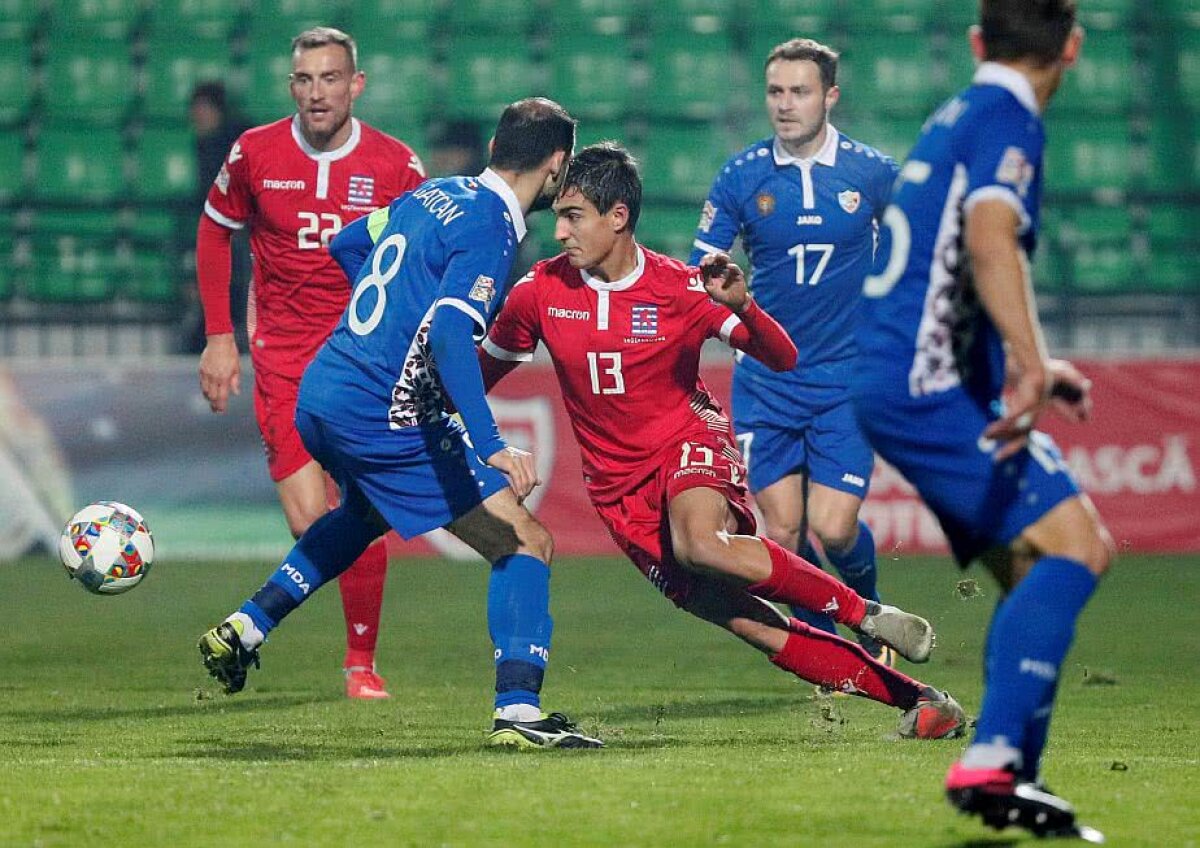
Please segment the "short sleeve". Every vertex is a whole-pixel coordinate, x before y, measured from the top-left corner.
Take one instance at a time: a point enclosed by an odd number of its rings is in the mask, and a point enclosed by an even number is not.
[[[517,282],[504,303],[482,346],[489,355],[498,360],[519,362],[531,360],[540,340],[540,328],[535,294],[536,290],[533,282],[537,268]]]
[[[704,255],[716,251],[728,251],[737,237],[740,227],[739,203],[731,185],[733,178],[733,170],[727,163],[715,179],[702,209],[694,237],[693,250],[688,261],[688,265],[696,265]]]
[[[974,204],[984,199],[997,199],[1009,204],[1020,217],[1022,231],[1028,228],[1035,212],[1030,208],[1038,193],[1031,190],[1040,172],[1044,142],[1039,123],[1022,109],[1018,116],[1009,110],[996,110],[982,117],[968,139],[968,148],[965,152],[968,182],[963,208],[968,213]]]
[[[231,229],[242,229],[253,213],[254,205],[249,161],[243,145],[244,135],[232,147],[208,192],[204,208],[207,215],[217,223]]]
[[[889,156],[881,155],[876,164],[871,185],[871,202],[876,220],[881,220],[887,206],[890,201],[893,188],[899,172],[899,167],[896,161]]]

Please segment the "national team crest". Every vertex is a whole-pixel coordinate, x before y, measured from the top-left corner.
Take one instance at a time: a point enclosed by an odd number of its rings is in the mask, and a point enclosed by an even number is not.
[[[375,181],[373,177],[364,175],[351,175],[349,179],[348,200],[351,205],[372,205]]]
[[[631,319],[631,334],[637,336],[653,336],[658,334],[658,308],[654,305],[633,305]]]
[[[769,193],[758,194],[756,201],[756,205],[760,214],[764,216],[772,214],[775,209],[776,202],[774,196]]]
[[[468,296],[470,299],[480,301],[488,308],[496,293],[494,279],[484,275],[479,275],[474,282]]]
[[[853,214],[858,210],[861,200],[860,192],[853,190],[846,190],[838,193],[837,198],[842,209],[849,214]]]

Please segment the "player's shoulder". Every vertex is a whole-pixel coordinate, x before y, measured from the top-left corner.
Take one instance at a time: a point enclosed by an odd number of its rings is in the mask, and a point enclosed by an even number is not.
[[[723,180],[734,182],[749,180],[753,181],[774,167],[772,154],[773,138],[766,138],[751,143],[728,158],[721,169],[720,176]]]
[[[654,287],[663,290],[686,293],[691,292],[708,296],[703,284],[699,269],[675,258],[643,247],[644,263],[643,275]]]
[[[529,271],[518,283],[531,283],[536,288],[543,288],[558,285],[570,285],[581,281],[581,275],[570,263],[568,256],[564,252],[558,255],[537,261],[531,267]]]
[[[959,105],[953,106],[948,110],[944,107],[935,116],[948,112],[944,119],[953,118],[955,112],[962,111],[962,129],[973,134],[1005,138],[1022,138],[1041,137],[1043,130],[1040,115],[1019,99],[1017,95],[1004,86],[984,83],[973,83],[955,98]]]
[[[836,144],[838,163],[848,169],[857,170],[870,174],[884,172],[893,173],[897,167],[896,162],[890,155],[837,129],[838,137]]]
[[[277,151],[284,140],[292,139],[292,126],[293,118],[289,116],[269,123],[256,126],[244,131],[234,146],[240,147],[242,151],[248,153]]]

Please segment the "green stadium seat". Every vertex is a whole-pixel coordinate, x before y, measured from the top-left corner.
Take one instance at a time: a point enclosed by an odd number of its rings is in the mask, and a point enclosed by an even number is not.
[[[917,117],[889,119],[878,115],[866,115],[856,110],[853,115],[843,118],[835,112],[832,119],[838,130],[856,141],[876,149],[900,162],[905,158],[920,134],[923,117]]]
[[[733,152],[723,136],[705,124],[691,127],[675,126],[657,128],[649,135],[643,161],[643,173],[646,197],[656,201],[674,201],[694,203],[697,213],[717,174]]]
[[[953,47],[966,44],[967,32],[969,27],[978,23],[978,3],[961,0],[937,0],[933,10],[933,23],[947,39],[949,44]]]
[[[145,66],[146,91],[143,109],[148,118],[180,123],[186,119],[192,92],[197,83],[207,81],[232,80],[230,47],[227,39],[207,37],[196,34],[181,39],[177,30],[157,28],[147,43]]]
[[[34,238],[43,241],[50,241],[64,235],[78,237],[93,241],[98,240],[115,241],[120,234],[121,226],[118,216],[107,210],[102,210],[37,208],[32,216],[31,229]]]
[[[1135,13],[1137,4],[1134,0],[1087,0],[1078,5],[1077,18],[1087,29],[1089,39],[1096,30],[1118,30],[1126,27],[1131,23]],[[1089,48],[1085,41],[1085,52]]]
[[[1147,288],[1160,292],[1200,293],[1200,267],[1195,260],[1200,247],[1200,233],[1196,232],[1195,222],[1200,212],[1197,203],[1156,203],[1149,207],[1147,226],[1150,247],[1146,278]]]
[[[212,38],[225,38],[239,22],[243,7],[241,0],[158,0],[154,7],[154,31],[158,37],[173,37],[181,42],[191,37]]]
[[[0,37],[5,39],[16,38],[28,38],[37,28],[42,18],[43,8],[42,0],[0,0]]]
[[[1170,38],[1165,40],[1167,44],[1173,40],[1176,48],[1174,65],[1168,72],[1178,86],[1179,93],[1188,107],[1195,112],[1200,112],[1200,28],[1182,30],[1171,33]]]
[[[844,100],[842,108],[848,110],[924,118],[938,102],[940,95],[931,67],[932,44],[924,33],[891,33],[869,34],[857,34],[848,41],[839,64],[839,78]]]
[[[552,84],[550,95],[563,104],[573,115],[582,119],[612,120],[625,114],[631,102],[630,73],[630,51],[626,38],[621,35],[611,36],[595,35],[576,41],[561,31],[552,58]]]
[[[190,243],[194,238],[197,223],[200,213],[198,208],[183,212],[169,211],[157,206],[147,206],[138,209],[134,215],[129,230],[130,235],[136,245],[145,245],[169,243],[182,240]]]
[[[1164,15],[1170,25],[1177,23],[1196,28],[1200,28],[1200,0],[1163,0],[1164,11],[1168,14]]]
[[[652,30],[656,32],[687,32],[711,34],[727,30],[738,18],[738,9],[736,0],[669,0],[669,2],[653,2],[649,4],[649,21]]]
[[[455,37],[450,46],[449,81],[448,90],[454,93],[443,107],[451,117],[477,119],[492,127],[505,106],[518,99],[543,93],[539,72],[526,43],[502,33],[492,37],[469,35]]]
[[[936,87],[941,98],[944,99],[959,92],[969,86],[973,79],[977,64],[965,38],[947,39],[945,44],[943,72],[939,77]]]
[[[61,202],[109,202],[118,198],[125,187],[125,178],[123,165],[124,151],[120,133],[114,130],[93,130],[75,131],[63,129],[48,129],[41,132],[36,145],[36,180],[34,186],[34,195],[37,199]]]
[[[1076,291],[1086,293],[1109,293],[1129,291],[1139,283],[1131,240],[1132,224],[1129,210],[1123,207],[1085,206],[1074,209],[1069,223],[1063,226],[1063,240],[1069,251],[1073,272],[1073,286]]]
[[[1146,289],[1157,293],[1195,295],[1200,294],[1200,271],[1196,263],[1196,249],[1176,248],[1166,248],[1152,254],[1146,277]]]
[[[576,131],[576,151],[585,146],[603,141],[619,141],[623,146],[630,147],[629,130],[621,120],[608,121],[588,120],[580,123]]]
[[[120,261],[116,240],[79,236],[66,233],[47,237],[33,237],[32,271],[26,276],[26,295],[35,302],[67,304],[104,301],[113,297],[120,274]]]
[[[31,46],[24,37],[0,37],[0,126],[9,126],[19,123],[26,115],[34,95],[34,79],[32,71]]]
[[[20,197],[27,185],[28,166],[24,134],[18,131],[0,131],[0,201],[7,202]]]
[[[51,4],[51,22],[54,38],[62,31],[70,31],[78,37],[85,33],[107,39],[127,39],[141,22],[142,10],[141,0],[54,0]]]
[[[854,0],[843,7],[846,23],[853,30],[863,32],[878,31],[881,27],[895,31],[915,32],[927,28],[931,21],[935,5],[928,0]]]
[[[557,0],[553,6],[553,18],[555,27],[560,33],[567,32],[573,33],[577,42],[581,33],[591,33],[605,35],[617,35],[627,33],[639,9],[639,0]]]
[[[341,27],[344,9],[341,0],[255,0],[250,5],[252,29],[282,30],[290,33],[293,37],[300,32],[313,26],[323,25]]]
[[[528,32],[535,23],[539,13],[537,5],[526,0],[472,0],[472,2],[450,2],[448,19],[451,31],[456,34],[479,35],[499,33],[511,34]]]
[[[180,292],[171,257],[163,252],[134,251],[124,270],[124,284],[120,290],[122,294],[137,302],[155,304],[173,303],[179,299]]]
[[[807,0],[801,4],[793,0],[751,0],[749,26],[751,33],[751,43],[755,51],[750,56],[751,68],[756,71],[760,68],[770,46],[795,37],[812,38],[827,44],[835,21],[840,18],[838,0]],[[772,42],[768,47],[765,42]]]
[[[145,131],[137,145],[135,191],[136,196],[142,199],[163,201],[188,198],[194,195],[197,189],[196,154],[193,134],[188,130],[160,129],[150,129]]]
[[[46,117],[54,122],[78,125],[82,123],[111,126],[123,123],[135,96],[134,68],[128,43],[123,40],[77,39],[56,35],[48,40],[46,64],[46,90],[54,94],[46,98],[44,108]]]
[[[408,39],[406,31],[387,28],[368,30],[358,41],[359,66],[366,74],[367,83],[363,93],[355,103],[355,114],[384,131],[410,137],[421,133],[430,112],[439,99],[439,90],[435,82],[434,64],[426,43]]]
[[[1134,106],[1138,74],[1134,57],[1133,39],[1129,32],[1095,32],[1089,34],[1077,64],[1064,75],[1061,87],[1054,101],[1053,109],[1055,113],[1106,114],[1124,115]]]
[[[729,36],[724,33],[700,34],[692,33],[666,32],[653,35],[649,48],[650,80],[648,84],[646,109],[654,117],[711,120],[725,116],[735,93],[731,64],[734,54]]]
[[[428,51],[442,11],[439,0],[369,0],[369,2],[355,2],[350,5],[347,31],[355,37],[359,47],[360,60],[364,51],[363,44],[367,39],[378,39],[383,37],[409,45],[419,44]]]
[[[693,248],[693,242],[699,218],[700,206],[661,205],[643,206],[637,229],[638,240],[648,248],[686,262]]]
[[[1043,239],[1035,254],[1032,270],[1032,274],[1035,292],[1040,293],[1054,294],[1062,292],[1066,287],[1066,278],[1068,262],[1057,244],[1048,239]]]
[[[6,302],[12,298],[16,287],[16,275],[13,256],[15,239],[7,233],[0,233],[0,302]]]
[[[1100,189],[1129,189],[1135,181],[1133,146],[1128,125],[1123,121],[1099,118],[1054,121],[1045,156],[1045,183],[1049,192],[1088,192]]]
[[[277,29],[269,32],[261,31],[250,40],[250,53],[247,59],[249,81],[244,102],[244,112],[253,123],[267,123],[288,116],[296,111],[295,102],[291,96],[289,77],[291,70],[290,39],[296,34],[286,35],[290,30]]]

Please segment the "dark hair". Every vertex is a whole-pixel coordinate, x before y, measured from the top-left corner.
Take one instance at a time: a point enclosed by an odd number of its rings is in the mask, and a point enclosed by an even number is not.
[[[560,196],[572,189],[578,190],[602,214],[606,214],[618,203],[623,203],[629,210],[629,231],[634,231],[639,217],[642,197],[642,183],[637,162],[631,154],[616,141],[603,141],[583,148],[572,160],[559,192]]]
[[[352,71],[357,72],[357,46],[355,41],[350,35],[336,28],[324,26],[319,26],[303,31],[292,40],[292,54],[304,50],[317,48],[333,44],[339,45],[345,49],[349,57]]]
[[[223,115],[227,113],[227,93],[223,81],[199,81],[193,89],[191,96],[191,104],[201,100],[209,103]]]
[[[827,91],[836,84],[836,78],[839,56],[835,50],[814,40],[805,38],[794,38],[777,45],[770,51],[764,64],[764,71],[775,61],[781,60],[792,61],[813,61],[818,67],[823,89]]]
[[[494,141],[488,165],[494,169],[508,170],[520,173],[534,170],[555,152],[563,151],[569,155],[574,147],[576,122],[562,106],[551,100],[539,97],[531,97],[513,103],[506,107],[499,120],[494,136]]]
[[[1075,24],[1076,16],[1076,0],[981,0],[980,25],[986,60],[1007,60],[1030,59],[1044,66],[1058,59]]]

